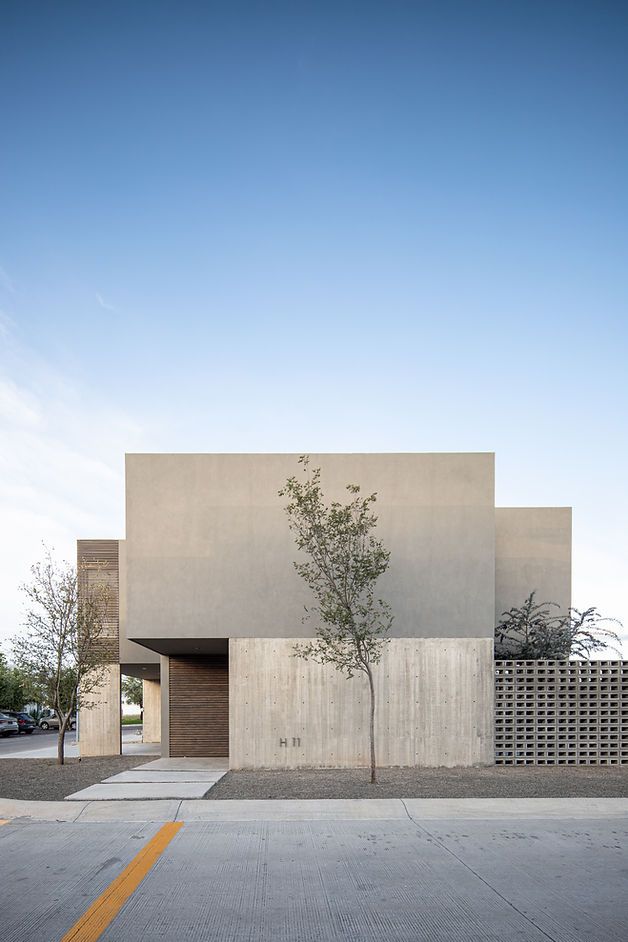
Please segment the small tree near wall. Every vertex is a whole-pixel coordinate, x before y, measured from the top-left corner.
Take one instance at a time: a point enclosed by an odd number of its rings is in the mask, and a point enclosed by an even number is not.
[[[130,676],[125,676],[122,681],[121,686],[121,690],[122,696],[127,703],[137,706],[141,709],[143,706],[143,680]]]
[[[295,656],[330,665],[351,679],[356,673],[363,673],[368,680],[370,696],[370,781],[376,783],[375,711],[376,707],[373,668],[381,659],[393,618],[389,604],[375,596],[375,585],[379,577],[388,569],[390,554],[373,534],[377,521],[374,509],[376,493],[362,498],[359,485],[349,484],[346,489],[353,498],[346,504],[335,502],[326,505],[322,491],[320,468],[310,469],[308,456],[298,459],[305,477],[290,477],[278,495],[288,500],[285,510],[298,549],[305,558],[294,563],[295,569],[313,593],[317,605],[306,611],[305,618],[316,617],[315,640],[295,645]]]
[[[31,581],[22,587],[28,605],[23,632],[13,640],[14,659],[17,667],[27,679],[33,690],[39,691],[39,699],[53,707],[59,718],[57,759],[59,764],[64,764],[64,737],[76,707],[79,688],[81,695],[81,710],[95,706],[89,697],[101,683],[103,665],[109,661],[104,625],[109,593],[106,583],[87,578],[87,572],[77,571],[67,563],[59,563],[53,557],[50,550],[46,550],[45,558],[31,567]],[[79,598],[79,582],[82,587]]]
[[[559,604],[552,602],[535,602],[535,592],[531,592],[520,607],[514,607],[503,613],[495,631],[495,658],[538,660],[536,659],[564,660],[574,657],[586,659],[593,654],[609,649],[620,655],[620,638],[611,625],[622,626],[618,619],[603,617],[594,606],[583,611],[570,607],[566,614],[561,614]]]

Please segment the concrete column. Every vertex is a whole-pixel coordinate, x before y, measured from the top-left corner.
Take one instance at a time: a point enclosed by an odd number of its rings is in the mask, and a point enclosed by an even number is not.
[[[166,758],[170,757],[170,737],[169,704],[170,660],[168,656],[160,656],[161,696],[161,756]]]
[[[161,741],[161,698],[160,681],[143,679],[143,743],[157,743]]]
[[[97,687],[81,695],[82,702],[91,706],[82,706],[79,700],[79,752],[81,757],[121,755],[121,684],[119,664],[109,664],[103,670],[101,679]]]

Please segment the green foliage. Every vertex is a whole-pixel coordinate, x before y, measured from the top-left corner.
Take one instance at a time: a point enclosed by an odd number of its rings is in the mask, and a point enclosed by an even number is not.
[[[621,639],[616,631],[605,626],[609,624],[614,624],[621,628],[622,624],[618,619],[601,616],[596,607],[591,607],[583,611],[571,607],[567,619],[567,630],[570,641],[570,656],[586,659],[593,653],[609,649],[621,657]]]
[[[305,480],[290,477],[278,495],[289,498],[286,511],[297,547],[308,559],[294,562],[295,569],[312,591],[317,604],[306,612],[305,619],[316,617],[316,640],[298,645],[295,652],[300,656],[331,664],[350,678],[357,671],[367,672],[367,666],[380,661],[393,618],[388,604],[374,595],[376,580],[388,569],[390,554],[372,532],[378,522],[373,510],[376,499],[375,493],[367,497],[360,496],[360,486],[351,484],[346,487],[353,498],[348,504],[332,502],[328,507],[325,503],[320,482],[320,468],[309,470],[309,459],[304,456],[299,459],[305,473]]]
[[[16,665],[28,688],[33,700],[53,707],[60,719],[58,747],[58,760],[61,765],[64,760],[64,736],[72,715],[76,710],[79,687],[81,692],[81,708],[89,709],[93,704],[89,695],[100,685],[106,653],[104,622],[109,597],[106,583],[98,580],[98,573],[76,570],[68,564],[55,561],[49,549],[43,560],[31,566],[31,583],[21,587],[28,604],[24,628],[13,642],[13,652]],[[79,594],[79,580],[84,589]]]
[[[615,619],[602,617],[595,607],[581,611],[571,607],[566,614],[560,614],[560,606],[553,602],[535,603],[535,592],[532,592],[520,607],[514,607],[503,613],[500,621],[495,630],[495,658],[567,660],[572,657],[587,659],[594,653],[610,649],[620,655],[618,648],[620,640],[618,635],[608,624],[622,625]]]
[[[141,724],[142,720],[141,715],[133,715],[129,714],[123,716],[121,722],[122,725],[136,725]]]
[[[141,679],[129,676],[125,676],[122,680],[121,687],[122,697],[127,703],[135,705],[139,707],[143,707],[143,683]]]
[[[23,709],[24,705],[27,701],[22,677],[19,671],[15,668],[8,665],[6,657],[0,650],[0,712],[3,708],[10,710],[19,711]]]

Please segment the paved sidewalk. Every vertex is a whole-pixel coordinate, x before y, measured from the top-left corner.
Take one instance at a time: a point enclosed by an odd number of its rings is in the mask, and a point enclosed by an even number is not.
[[[208,802],[204,800],[119,800],[36,802],[0,799],[0,819],[27,819],[47,821],[107,821],[134,822],[202,821],[206,822],[388,820],[410,818],[417,820],[463,820],[588,819],[628,819],[628,799],[620,798],[600,799],[366,799],[306,800],[237,800]]]
[[[162,758],[106,778],[102,783],[91,785],[65,797],[65,801],[139,801],[161,799],[202,799],[213,786],[228,770],[228,759],[194,758]]]

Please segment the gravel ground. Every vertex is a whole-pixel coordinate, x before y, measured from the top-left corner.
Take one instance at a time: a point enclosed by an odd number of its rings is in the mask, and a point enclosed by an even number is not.
[[[76,758],[67,758],[63,766],[56,765],[56,759],[48,758],[8,758],[0,760],[0,798],[31,800],[60,800],[68,795],[117,773],[138,766],[154,757],[137,755],[131,756]]]
[[[563,767],[507,767],[473,768],[385,769],[378,772],[379,784],[371,785],[368,780],[368,772],[364,770],[252,771],[229,772],[207,794],[207,800],[236,799],[412,798],[439,798],[610,797],[628,797],[628,766],[600,767],[587,766]]]

